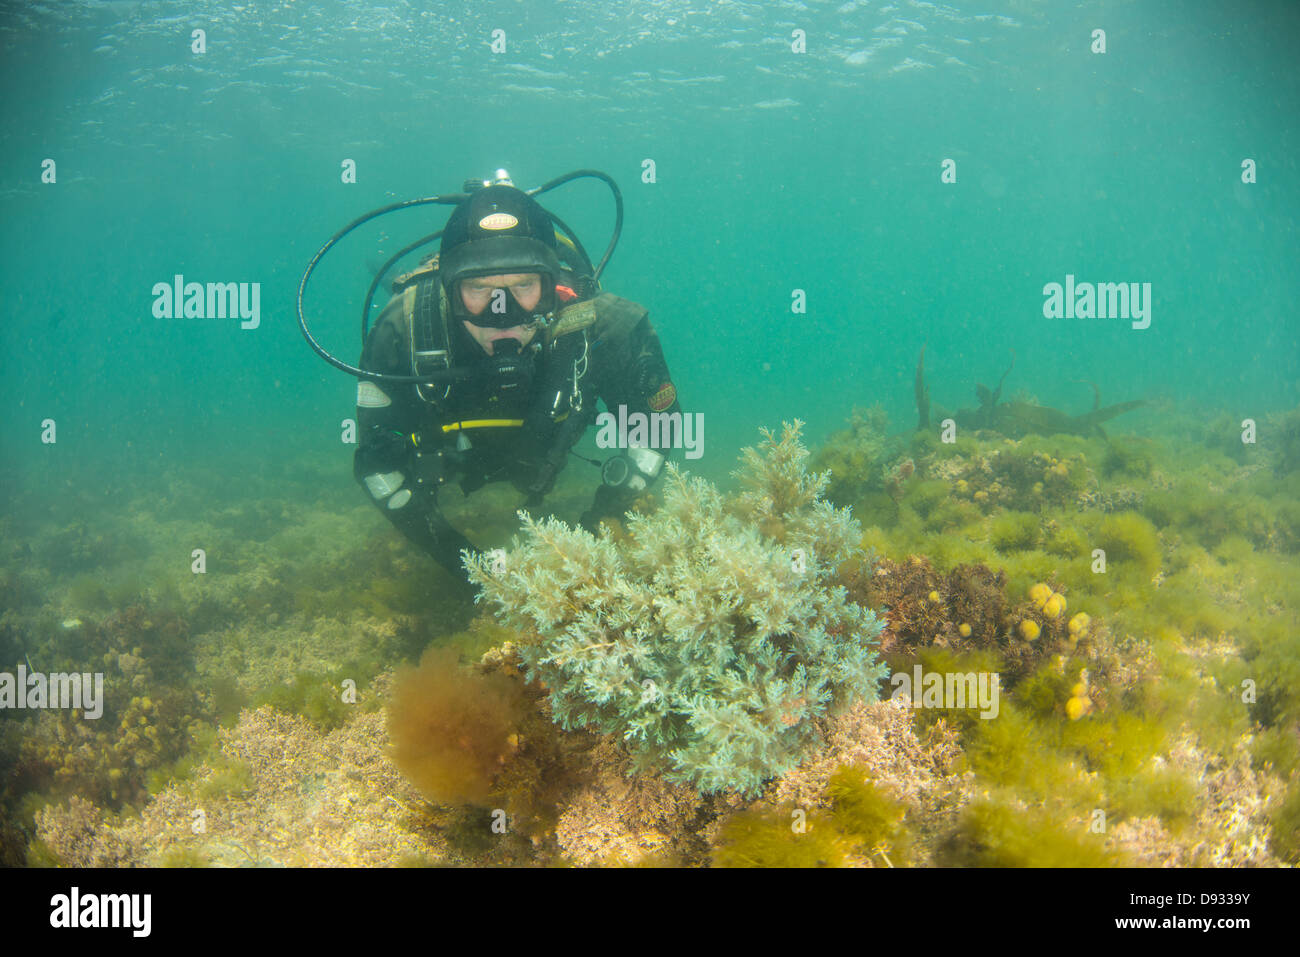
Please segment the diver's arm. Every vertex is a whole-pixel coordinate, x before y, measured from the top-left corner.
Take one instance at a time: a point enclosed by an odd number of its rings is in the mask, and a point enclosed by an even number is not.
[[[619,405],[625,406],[629,414],[677,416],[671,421],[681,422],[681,409],[658,338],[648,318],[643,317],[616,349],[601,353],[597,380],[599,392],[608,410],[617,416]],[[630,448],[610,458],[602,470],[602,483],[596,490],[591,507],[579,518],[582,526],[594,532],[602,519],[620,516],[659,479],[667,458],[674,450],[674,445],[670,442],[660,448]]]
[[[421,453],[412,438],[419,435],[425,413],[412,385],[359,380],[357,405],[358,447],[354,456],[354,478],[363,486],[372,502],[407,538],[458,577],[464,577],[459,551],[473,546],[448,523],[437,506],[436,492],[441,469],[437,453]],[[400,374],[409,374],[409,354],[400,297],[395,297],[385,308],[367,340],[359,365],[365,370]]]

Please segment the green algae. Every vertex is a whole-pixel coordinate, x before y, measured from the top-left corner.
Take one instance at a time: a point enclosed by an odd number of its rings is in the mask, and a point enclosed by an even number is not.
[[[923,519],[929,518],[936,509],[950,499],[952,492],[949,482],[937,480],[911,482],[903,501]]]
[[[1088,537],[1084,530],[1071,524],[1065,524],[1054,521],[1049,524],[1044,535],[1043,548],[1048,554],[1062,558],[1084,559],[1089,553]]]
[[[970,766],[983,781],[1038,803],[1053,800],[1064,800],[1079,808],[1098,806],[1102,798],[1101,788],[1096,781],[1087,777],[1069,754],[1058,747],[1059,728],[1035,721],[1031,715],[1003,701],[997,720],[979,722],[966,740],[966,755]]]
[[[830,775],[825,792],[831,807],[808,809],[793,807],[743,811],[731,816],[724,824],[711,858],[714,867],[814,868],[847,866],[853,860],[869,860],[876,866],[905,866],[910,858],[912,837],[904,822],[904,806],[884,795],[859,766],[841,766]]]
[[[828,814],[816,811],[806,813],[799,809],[761,812],[745,811],[732,816],[723,827],[712,855],[713,867],[801,868],[842,867],[847,863],[847,852],[842,835],[835,829]]]
[[[1148,478],[1154,469],[1157,455],[1156,443],[1149,439],[1131,436],[1121,436],[1109,441],[1101,461],[1101,470],[1109,479],[1118,476],[1133,478]]]
[[[1111,820],[1118,821],[1128,818],[1159,817],[1168,830],[1176,833],[1184,830],[1193,819],[1198,797],[1196,784],[1185,775],[1168,767],[1148,767],[1129,777],[1120,776],[1112,778],[1110,784],[1108,813]]]
[[[151,769],[145,777],[145,781],[148,792],[155,796],[170,786],[191,781],[195,772],[201,768],[208,760],[219,755],[217,729],[214,725],[196,724],[191,727],[190,747],[174,761]]]
[[[1012,552],[1032,549],[1039,542],[1041,531],[1038,515],[1026,512],[1005,512],[995,517],[990,524],[989,541],[993,548],[1000,552]]]
[[[868,524],[861,545],[895,557],[925,553],[940,571],[982,561],[1007,571],[1007,595],[1021,603],[1030,584],[1050,580],[1069,595],[1070,612],[1089,611],[1101,636],[1148,644],[1158,680],[1109,688],[1099,679],[1094,711],[1070,722],[1063,705],[1086,663],[1085,649],[1056,668],[1038,664],[1005,690],[1000,719],[991,722],[955,712],[916,712],[921,724],[942,720],[959,729],[977,787],[992,793],[986,809],[969,812],[951,832],[942,863],[1048,866],[1094,861],[1097,841],[1074,824],[1092,808],[1103,808],[1111,821],[1156,816],[1173,835],[1193,829],[1200,784],[1162,760],[1181,727],[1194,732],[1198,746],[1222,756],[1249,734],[1252,765],[1291,784],[1272,809],[1271,849],[1283,860],[1300,864],[1300,640],[1293,625],[1300,608],[1295,554],[1300,543],[1300,413],[1294,413],[1291,434],[1261,428],[1259,449],[1242,447],[1236,422],[1217,433],[1218,451],[1125,437],[1033,437],[1011,445],[963,433],[954,447],[932,438],[882,442],[833,495]],[[230,515],[236,538],[212,537],[232,548],[252,540],[262,551],[224,560],[242,576],[237,588],[144,563],[100,576],[89,562],[112,549],[102,529],[66,533],[84,564],[44,576],[9,570],[0,575],[0,593],[30,627],[3,637],[14,661],[27,652],[48,671],[83,658],[114,658],[109,670],[119,708],[112,720],[162,733],[157,719],[128,702],[142,696],[116,662],[140,668],[155,706],[159,682],[187,695],[174,720],[211,729],[249,704],[279,694],[279,705],[329,728],[347,715],[331,700],[345,671],[331,662],[262,675],[240,669],[195,683],[195,640],[238,643],[236,639],[202,632],[247,620],[256,628],[268,615],[302,616],[304,635],[312,635],[310,623],[355,616],[428,618],[448,597],[401,542],[362,533],[351,546],[322,550],[323,528],[284,537],[266,527],[281,520],[273,507],[259,506]],[[92,769],[59,748],[21,756],[28,812],[86,780],[92,796],[124,808],[171,783],[188,784],[213,744],[208,736],[158,749],[144,735]],[[809,819],[816,826],[797,838],[777,815],[766,853],[748,849],[750,859],[790,862],[796,850],[814,848],[812,866],[869,855],[888,800],[865,778],[866,798],[850,788]],[[375,662],[354,671],[362,701],[376,666],[428,641],[422,625],[377,645]],[[969,478],[965,490],[927,470],[934,461],[954,467],[989,458],[1000,492]],[[882,477],[903,455],[915,460],[916,474],[889,492]],[[205,496],[188,493],[164,504],[167,515],[202,509]],[[487,861],[502,847],[474,820],[476,855]],[[458,639],[479,653],[505,638],[481,635]],[[260,651],[251,641],[231,653],[245,670]],[[938,667],[971,667],[956,653],[923,659]],[[76,614],[88,623],[77,633],[58,632],[59,620]],[[1091,549],[1107,548],[1107,573],[1093,573]],[[23,845],[32,863],[53,860],[34,842]],[[852,828],[843,821],[858,804],[867,809]],[[213,777],[239,789],[237,769]],[[366,562],[380,569],[374,576],[350,572]],[[144,616],[120,617],[131,604],[147,609]],[[986,667],[1006,668],[1007,658],[994,655]],[[128,761],[134,753],[144,765],[138,775]],[[1038,854],[1026,845],[1039,838],[1046,844]],[[1050,845],[1053,830],[1069,837]],[[369,512],[354,527],[368,529]],[[107,630],[102,619],[122,618]]]
[[[54,868],[65,867],[64,863],[57,853],[49,847],[47,843],[37,838],[33,838],[26,849],[25,866],[35,868]]]
[[[200,850],[190,847],[178,846],[170,849],[162,854],[158,861],[158,866],[164,868],[205,868],[213,866],[210,858]]]
[[[201,800],[214,801],[242,797],[255,789],[256,784],[249,765],[245,762],[225,756],[223,756],[207,763],[211,773],[196,787],[196,794]]]
[[[355,662],[351,667],[345,666],[326,672],[305,671],[295,674],[289,682],[266,689],[252,698],[251,707],[267,705],[305,718],[323,730],[333,730],[346,722],[354,709],[360,707],[368,711],[380,705],[374,697],[366,695],[365,687],[378,668],[375,662]]]
[[[963,529],[977,527],[983,518],[979,509],[970,503],[956,499],[949,498],[938,505],[926,515],[924,525],[927,532],[943,531],[957,533]]]
[[[1293,865],[1300,865],[1300,782],[1293,782],[1272,816],[1273,852],[1284,862]]]
[[[870,857],[878,854],[890,866],[903,866],[908,862],[910,836],[904,824],[905,811],[902,805],[883,794],[870,780],[862,767],[841,766],[830,777],[826,792],[832,803],[831,824],[859,855]]]
[[[712,864],[716,867],[741,867],[806,868],[846,866],[853,861],[868,860],[876,866],[906,866],[910,859],[913,837],[905,822],[905,807],[882,792],[861,767],[848,765],[838,767],[830,776],[824,792],[830,807],[808,809],[790,806],[742,811],[728,818],[712,851]]]
[[[1292,624],[1300,611],[1300,574],[1294,559],[1300,534],[1300,415],[1292,414],[1291,456],[1282,453],[1275,428],[1266,457],[1241,446],[1239,429],[1211,429],[1213,448],[1134,437],[1036,437],[1016,443],[968,439],[959,458],[950,446],[918,441],[909,450],[917,467],[896,521],[869,531],[863,546],[901,561],[909,554],[924,554],[941,570],[983,561],[1006,572],[1008,595],[1022,594],[1035,582],[1056,581],[1068,591],[1071,612],[1087,610],[1109,641],[1142,643],[1159,680],[1108,689],[1103,681],[1091,710],[1072,722],[1064,709],[1086,661],[1067,655],[1063,667],[1039,667],[1007,691],[1000,719],[989,723],[953,715],[977,780],[1034,803],[1063,800],[1078,814],[1099,806],[1114,820],[1157,816],[1172,834],[1190,827],[1200,785],[1163,761],[1175,731],[1193,730],[1200,747],[1224,756],[1249,739],[1254,765],[1285,780],[1300,772],[1300,639]],[[953,495],[935,505],[923,504],[939,498],[929,470],[941,463]],[[1274,813],[1274,840],[1290,848],[1278,832],[1300,813],[1292,803]],[[959,505],[980,505],[989,516],[985,524],[973,523]],[[1106,550],[1104,573],[1093,560],[1096,547]]]
[[[1125,512],[1106,516],[1100,523],[1095,534],[1095,541],[1105,552],[1107,573],[1131,578],[1146,583],[1159,571],[1161,563],[1161,548],[1159,535],[1154,525],[1141,514],[1134,512]]]
[[[942,862],[948,866],[983,867],[1074,868],[1114,867],[1124,863],[1118,855],[1105,850],[1099,839],[1080,828],[1070,829],[1043,813],[992,803],[976,803],[966,809],[957,828],[945,844]]]
[[[1061,725],[1060,741],[1062,746],[1078,755],[1089,770],[1098,772],[1107,779],[1121,779],[1136,776],[1161,751],[1166,742],[1166,731],[1160,723],[1125,711],[1114,711],[1104,716],[1088,717]]]

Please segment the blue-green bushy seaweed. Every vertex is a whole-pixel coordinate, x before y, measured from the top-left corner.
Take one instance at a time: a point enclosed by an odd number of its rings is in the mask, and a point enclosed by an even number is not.
[[[586,727],[621,735],[642,763],[662,769],[669,779],[709,793],[730,787],[747,795],[796,765],[817,742],[815,718],[861,700],[874,701],[885,669],[874,653],[882,625],[871,612],[847,600],[844,588],[829,583],[833,570],[854,551],[862,533],[847,511],[820,499],[828,477],[807,474],[797,420],[778,441],[766,429],[758,450],[745,449],[737,476],[745,491],[725,498],[712,484],[668,467],[661,507],[650,515],[629,515],[626,535],[617,539],[607,530],[599,538],[554,519],[537,521],[521,511],[524,535],[506,555],[466,555],[468,573],[502,621],[522,635],[519,650],[530,678],[548,686],[555,721],[567,729]]]

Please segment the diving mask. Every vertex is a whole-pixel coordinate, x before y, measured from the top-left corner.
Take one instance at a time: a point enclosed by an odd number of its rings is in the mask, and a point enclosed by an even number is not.
[[[494,286],[487,290],[486,307],[476,314],[470,312],[466,305],[460,288],[462,283],[473,280],[460,280],[451,299],[452,311],[459,318],[479,327],[502,329],[545,323],[556,307],[555,281],[548,275],[543,273],[540,277],[541,295],[536,305],[530,309],[521,304],[516,297],[516,290],[509,286]],[[474,290],[477,294],[482,295],[483,290]]]

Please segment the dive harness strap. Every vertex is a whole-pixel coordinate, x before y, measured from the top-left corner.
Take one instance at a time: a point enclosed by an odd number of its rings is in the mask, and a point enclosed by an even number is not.
[[[450,371],[449,336],[445,321],[448,313],[445,292],[437,277],[437,262],[435,257],[422,271],[423,276],[403,293],[411,298],[409,315],[411,327],[411,362],[412,374],[445,373]],[[440,396],[436,385],[417,383],[417,392],[424,401],[434,404],[446,401],[450,394],[452,382],[449,376]]]

